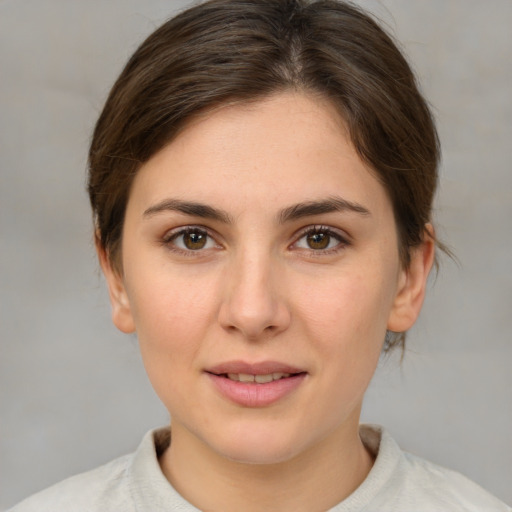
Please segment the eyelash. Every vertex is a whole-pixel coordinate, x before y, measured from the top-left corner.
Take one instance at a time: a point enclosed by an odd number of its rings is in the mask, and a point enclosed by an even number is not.
[[[205,246],[213,241],[216,248],[221,246],[216,242],[214,238],[207,229],[201,226],[187,226],[185,227],[177,228],[167,233],[162,240],[163,244],[170,250],[181,255],[193,257],[204,250],[204,247],[200,247],[196,249],[191,249],[181,248],[176,245],[176,240],[187,235],[191,235],[196,234],[200,236],[206,237]],[[208,247],[205,249],[210,249],[213,247]]]
[[[332,239],[336,240],[337,244],[333,247],[322,249],[304,248],[304,250],[315,256],[319,256],[329,254],[335,254],[350,245],[348,237],[343,235],[339,232],[330,227],[322,225],[315,225],[313,226],[309,226],[301,230],[296,240],[292,245],[292,247],[298,245],[301,240],[308,236],[320,234],[321,235],[325,235]]]
[[[315,225],[304,228],[295,236],[295,240],[289,247],[304,251],[317,256],[328,254],[335,254],[350,245],[347,237],[330,227],[322,225]],[[172,251],[186,256],[193,257],[204,251],[214,247],[200,247],[193,249],[180,248],[175,242],[181,237],[197,234],[201,237],[206,237],[205,246],[213,242],[216,248],[221,247],[207,228],[200,226],[187,226],[178,228],[167,233],[162,240],[163,245]],[[338,243],[333,247],[322,249],[305,248],[298,247],[300,241],[305,238],[314,235],[326,235],[329,239],[328,246],[333,238]]]

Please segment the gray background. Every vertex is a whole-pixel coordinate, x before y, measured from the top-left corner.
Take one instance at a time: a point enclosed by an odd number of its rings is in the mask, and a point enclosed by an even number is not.
[[[84,189],[85,157],[90,131],[111,83],[142,38],[185,3],[171,0],[3,0],[0,4],[0,97],[1,341],[0,384],[1,388],[0,509],[66,476],[95,466],[134,449],[145,431],[168,421],[166,412],[152,392],[142,368],[135,338],[120,335],[110,323],[108,302],[91,243],[90,215]],[[385,424],[405,449],[463,472],[506,501],[512,503],[512,374],[511,369],[512,293],[512,156],[512,2],[508,0],[387,0],[362,2],[383,18],[403,43],[435,108],[444,149],[443,174],[436,210],[437,229],[461,260],[460,268],[445,258],[438,280],[433,284],[422,317],[410,336],[408,353],[401,368],[396,358],[383,361],[366,399],[363,420]]]

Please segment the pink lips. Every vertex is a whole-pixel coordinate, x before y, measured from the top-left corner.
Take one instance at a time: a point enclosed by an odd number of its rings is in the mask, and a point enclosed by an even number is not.
[[[272,361],[267,361],[253,364],[240,361],[232,361],[217,365],[206,370],[207,375],[221,395],[233,402],[244,407],[262,407],[270,405],[286,397],[299,387],[304,380],[307,374],[304,370],[281,363]],[[228,374],[263,375],[275,374],[276,373],[290,374],[289,376],[263,383],[251,382],[243,382],[228,378]]]

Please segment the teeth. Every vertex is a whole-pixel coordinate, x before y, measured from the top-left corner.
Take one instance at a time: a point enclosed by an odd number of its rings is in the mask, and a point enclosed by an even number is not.
[[[282,378],[285,378],[290,376],[290,374],[288,373],[277,372],[272,374],[273,378],[273,380],[278,380]]]
[[[248,383],[255,382],[261,384],[267,383],[284,378],[290,377],[291,374],[287,373],[280,372],[276,372],[271,374],[259,375],[229,373],[227,375],[230,380],[243,382]]]
[[[260,383],[267,383],[273,381],[273,374],[270,374],[266,375],[256,375],[254,378],[255,382]]]

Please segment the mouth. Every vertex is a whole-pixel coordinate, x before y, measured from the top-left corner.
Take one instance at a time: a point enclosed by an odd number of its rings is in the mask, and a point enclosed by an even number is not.
[[[229,378],[230,380],[244,382],[249,383],[254,382],[259,384],[263,384],[290,377],[293,374],[280,372],[274,372],[276,373],[263,374],[259,374],[255,375],[243,373],[233,373],[223,374],[223,376]]]
[[[233,381],[245,383],[265,384],[299,375],[306,372],[289,373],[281,372],[274,372],[266,374],[235,373],[220,373],[206,372],[219,377],[225,378]]]
[[[247,407],[261,407],[269,405],[282,399],[291,394],[301,386],[307,376],[307,372],[301,369],[273,362],[267,362],[256,364],[250,364],[242,362],[229,362],[209,369],[205,372],[210,378],[215,387],[223,397],[239,405]]]
[[[250,363],[243,361],[231,361],[222,363],[206,369],[206,372],[215,376],[225,378],[237,382],[248,383],[265,384],[307,373],[304,369],[287,364],[275,361],[266,361],[254,363]]]

